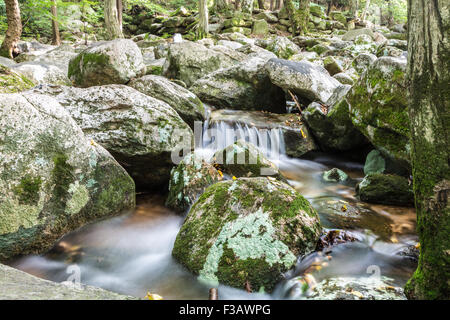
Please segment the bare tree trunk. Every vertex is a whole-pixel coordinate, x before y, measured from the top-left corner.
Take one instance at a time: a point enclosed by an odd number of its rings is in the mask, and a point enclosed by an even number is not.
[[[223,12],[228,10],[229,9],[229,5],[227,0],[215,0],[215,5],[214,7],[216,12]]]
[[[274,11],[274,0],[270,0],[270,10],[273,11]]]
[[[105,24],[107,32],[108,37],[110,40],[118,38],[123,38],[123,35],[121,26],[121,22],[119,20],[119,13],[117,9],[118,5],[117,4],[117,0],[104,0],[104,10]]]
[[[281,0],[276,0],[275,9],[276,10],[280,10],[281,8]]]
[[[295,8],[292,0],[285,0],[285,6],[289,14],[292,25],[293,35],[295,36],[297,33],[304,34],[307,32],[307,25],[309,21],[309,11],[310,13],[309,6],[310,0],[299,0],[299,7],[297,11]]]
[[[358,0],[350,0],[350,14],[352,18],[352,19],[356,17],[357,17],[358,4]]]
[[[60,35],[59,31],[59,27],[57,19],[57,5],[56,0],[52,0],[51,10],[52,18],[52,45],[60,45],[61,43]]]
[[[411,138],[411,155],[413,171],[415,200],[417,215],[417,228],[420,244],[420,255],[418,267],[414,274],[405,287],[406,296],[411,299],[448,299],[450,295],[450,185],[450,150],[448,146],[450,122],[450,45],[449,38],[450,28],[449,5],[447,0],[424,1],[420,0],[408,0],[408,53],[409,111]]]
[[[366,0],[366,3],[365,8],[362,14],[361,19],[363,22],[366,18],[366,17],[368,10],[370,6],[370,0]]]
[[[123,5],[122,0],[116,0],[116,4],[118,16],[118,21],[120,29],[121,30],[123,30]]]
[[[5,0],[6,11],[8,27],[6,33],[5,38],[0,48],[0,56],[4,56],[10,58],[14,58],[14,54],[13,54],[16,49],[17,42],[19,42],[22,31],[22,26],[20,14],[20,10],[18,0]]]
[[[208,14],[209,16],[207,0],[199,0],[198,6],[199,10],[199,22],[198,26],[197,35],[198,39],[201,39],[206,37],[208,33],[209,29],[208,22]]]
[[[394,23],[394,18],[393,14],[392,1],[388,2],[388,12],[387,23],[389,28],[393,27]]]
[[[235,10],[240,10],[241,8],[241,0],[235,0]]]

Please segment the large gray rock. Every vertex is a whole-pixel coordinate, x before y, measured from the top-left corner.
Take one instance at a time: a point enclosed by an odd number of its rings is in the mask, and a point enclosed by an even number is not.
[[[208,74],[221,68],[229,67],[238,62],[240,60],[217,50],[210,49],[199,43],[186,41],[170,45],[166,64],[164,67],[164,75],[170,78],[180,79],[190,86],[198,79],[203,77]]]
[[[154,189],[164,186],[168,183],[171,168],[174,165],[171,158],[171,153],[180,147],[179,141],[180,137],[190,144],[193,134],[191,129],[167,103],[153,98],[125,85],[107,85],[94,87],[81,88],[58,86],[42,86],[34,91],[53,95],[67,109],[86,135],[104,146],[124,167],[134,179],[138,187]]]
[[[14,65],[11,69],[12,70],[19,73],[23,75],[32,81],[37,84],[44,84],[69,85],[70,82],[65,71],[57,66],[52,64],[48,64],[39,62],[32,61],[30,62],[25,62]]]
[[[41,253],[50,248],[56,240],[66,233],[95,220],[119,214],[124,210],[133,208],[135,204],[135,189],[133,180],[105,149],[85,136],[67,111],[54,98],[34,93],[26,92],[21,94],[0,94],[0,135],[2,139],[0,146],[0,229],[0,260],[5,260],[19,254]]]
[[[198,80],[192,85],[191,89],[201,100],[218,108],[245,110],[264,110],[277,113],[285,113],[285,95],[282,89],[272,84],[265,68],[265,60],[258,58],[251,58],[225,69],[221,69],[210,74]]]
[[[17,64],[16,63],[14,60],[4,57],[0,56],[0,65],[2,65],[6,67],[11,67]]]
[[[68,76],[75,85],[82,87],[111,84],[125,84],[133,78],[143,75],[145,68],[143,61],[141,50],[132,40],[124,39],[117,39],[115,40],[95,43],[70,60],[68,72]]]
[[[266,69],[272,82],[283,89],[290,90],[298,95],[311,101],[319,101],[323,103],[326,103],[333,93],[341,84],[335,79],[331,77],[325,69],[306,61],[296,62],[280,59],[270,59],[266,65]]]
[[[98,288],[81,284],[77,285],[71,282],[67,283],[57,283],[39,278],[19,270],[0,264],[0,300],[132,300],[136,299],[135,297],[127,296],[108,291]]]
[[[194,93],[162,76],[150,75],[145,76],[131,81],[128,85],[141,92],[156,99],[163,101],[170,105],[179,114],[181,118],[193,128],[195,121],[203,121],[205,117],[205,110],[202,102]]]
[[[371,38],[373,39],[374,37],[374,33],[371,29],[367,28],[359,28],[361,29],[356,29],[350,30],[342,36],[342,40],[345,41],[353,41],[359,36],[363,35],[367,35]]]
[[[390,57],[381,57],[372,64],[353,87],[346,97],[349,106],[350,116],[355,127],[379,150],[386,156],[397,162],[406,169],[410,169],[410,157],[409,152],[410,148],[409,133],[409,118],[407,110],[407,97],[405,93],[407,88],[405,81],[406,65],[406,59],[402,59]]]
[[[12,70],[5,66],[0,64],[0,93],[15,93],[23,91],[32,87],[36,84],[25,76],[19,73]]]
[[[254,43],[259,46],[265,49],[274,53],[279,58],[284,59],[288,59],[295,54],[299,53],[301,51],[299,47],[289,39],[285,37],[280,36],[276,36],[268,39],[259,39]]]
[[[177,236],[172,253],[175,258],[210,286],[220,283],[239,288],[245,288],[247,282],[254,292],[263,289],[268,292],[272,291],[275,285],[282,277],[282,273],[295,266],[297,256],[313,251],[321,232],[321,225],[317,214],[305,198],[288,185],[275,179],[261,178],[239,178],[239,179],[219,182],[207,188],[191,209]]]
[[[67,76],[68,67],[70,60],[77,55],[76,49],[69,45],[65,44],[51,50],[43,52],[41,51],[32,51],[20,54],[15,60],[17,62],[25,62],[32,61],[42,63],[40,64],[54,65],[60,68]]]

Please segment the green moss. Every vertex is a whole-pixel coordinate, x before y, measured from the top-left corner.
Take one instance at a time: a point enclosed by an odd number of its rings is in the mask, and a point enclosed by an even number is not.
[[[35,85],[31,80],[26,77],[22,75],[12,71],[8,68],[0,64],[0,93],[15,93],[19,92],[24,91],[31,88]]]
[[[42,180],[41,177],[33,177],[29,175],[25,175],[21,180],[20,184],[15,188],[15,192],[18,196],[21,204],[25,204],[36,205],[39,200],[40,194],[39,192],[42,184]]]

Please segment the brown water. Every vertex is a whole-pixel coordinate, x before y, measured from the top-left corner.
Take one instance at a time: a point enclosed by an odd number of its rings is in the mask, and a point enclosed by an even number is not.
[[[167,299],[208,299],[208,288],[198,282],[196,278],[171,258],[171,252],[174,240],[184,219],[163,206],[164,199],[159,196],[143,195],[138,198],[137,208],[132,212],[125,212],[123,215],[90,225],[65,236],[49,253],[39,256],[28,256],[13,262],[12,266],[43,278],[59,282],[68,279],[67,267],[75,264],[80,268],[81,282],[126,294],[143,297],[149,292],[157,293]],[[372,265],[378,266],[383,276],[391,277],[396,285],[403,286],[416,267],[410,260],[395,254],[401,248],[416,242],[414,209],[380,205],[370,205],[361,203],[354,197],[354,185],[324,184],[320,178],[322,172],[335,166],[339,167],[348,173],[355,183],[363,177],[362,166],[352,162],[328,157],[314,160],[283,159],[277,162],[280,168],[295,188],[311,202],[318,211],[324,227],[348,229],[361,241],[343,244],[334,247],[319,270],[311,271],[311,267],[324,259],[323,254],[315,253],[300,259],[296,268],[287,274],[288,278],[312,272],[318,280],[336,276],[366,277]],[[281,282],[272,295],[266,294],[250,294],[245,291],[224,286],[219,287],[220,299],[281,299],[286,297],[286,289]],[[334,208],[344,205],[354,208],[354,215],[349,211],[347,215],[330,215]]]

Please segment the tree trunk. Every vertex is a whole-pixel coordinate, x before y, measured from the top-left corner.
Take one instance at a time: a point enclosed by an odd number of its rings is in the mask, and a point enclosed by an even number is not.
[[[258,0],[258,5],[259,9],[264,10],[265,10],[265,0]]]
[[[19,42],[22,31],[22,26],[20,14],[20,10],[18,0],[5,0],[6,11],[8,27],[6,33],[5,38],[0,48],[0,56],[4,56],[10,58],[15,58],[13,53],[16,49],[17,42]]]
[[[356,16],[357,17],[358,4],[358,0],[350,0],[350,14],[353,20]]]
[[[274,11],[274,0],[270,0],[270,10],[273,11]]]
[[[241,8],[241,0],[235,0],[235,10],[239,11]]]
[[[206,37],[208,33],[208,27],[209,29],[208,22],[208,13],[209,15],[208,9],[207,0],[199,0],[198,9],[199,7],[199,21],[197,33],[197,39],[201,39]]]
[[[280,10],[281,8],[281,0],[276,0],[275,9],[276,10]]]
[[[228,11],[229,7],[227,0],[215,0],[215,7],[214,7],[216,12],[223,12]]]
[[[105,23],[107,35],[110,40],[118,38],[123,38],[122,28],[121,25],[121,21],[119,21],[119,13],[117,9],[118,8],[117,1],[119,0],[104,0],[104,13]],[[121,12],[120,15],[121,17]]]
[[[52,0],[51,10],[52,18],[52,45],[60,45],[61,43],[60,35],[59,31],[59,27],[57,19],[57,7],[56,0]]]
[[[365,8],[362,14],[361,19],[363,22],[366,18],[366,17],[368,10],[370,6],[370,0],[366,0],[366,3]]]
[[[393,27],[394,23],[394,19],[393,12],[392,3],[390,2],[388,2],[388,11],[387,9],[388,13],[387,22],[389,28]]]
[[[253,6],[254,0],[241,0],[241,8],[242,12],[247,13],[252,13],[253,9]]]
[[[449,40],[450,20],[448,13],[449,7],[447,0],[424,1],[420,0],[408,0],[408,54],[409,108],[411,139],[411,155],[413,171],[415,200],[417,215],[417,228],[420,244],[420,255],[418,267],[414,274],[405,287],[406,296],[411,299],[448,299],[450,295],[450,180],[450,150],[448,146],[450,122],[450,93],[449,89],[450,77],[450,44]]]
[[[301,34],[305,34],[307,31],[307,26],[309,19],[309,6],[310,0],[299,0],[299,7],[297,11],[295,8],[292,0],[285,0],[285,5],[287,10],[289,14],[292,25],[293,34],[294,36],[298,33]]]

